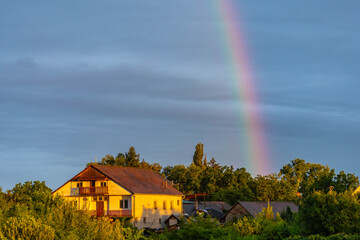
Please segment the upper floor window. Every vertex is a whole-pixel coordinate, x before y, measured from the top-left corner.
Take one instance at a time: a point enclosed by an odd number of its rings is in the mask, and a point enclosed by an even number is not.
[[[174,202],[175,201],[171,200],[170,208],[173,209],[174,209]]]
[[[157,209],[157,201],[154,201],[154,209]]]
[[[120,200],[120,208],[123,209],[128,209],[128,200]]]
[[[78,182],[77,184],[77,188],[84,186],[83,185],[83,183],[82,182]]]
[[[106,187],[107,185],[107,183],[105,182],[101,182],[101,187]]]
[[[163,209],[166,209],[166,201],[163,201]]]

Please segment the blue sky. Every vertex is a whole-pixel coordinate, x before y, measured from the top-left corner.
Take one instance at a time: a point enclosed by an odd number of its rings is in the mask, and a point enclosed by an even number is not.
[[[54,189],[83,169],[85,163],[105,155],[125,152],[133,145],[147,162],[158,162],[162,165],[190,164],[196,143],[203,142],[208,159],[214,157],[219,163],[239,167],[248,167],[248,159],[244,159],[245,145],[241,137],[244,131],[237,117],[239,101],[232,93],[232,83],[227,72],[228,66],[216,2],[207,0],[195,1],[186,0],[178,1],[156,1],[1,1],[0,14],[0,150],[0,185],[5,189],[12,188],[15,184],[29,180],[42,180]],[[358,1],[278,1],[276,5],[267,1],[249,1],[237,2],[235,12],[241,13],[242,25],[257,82],[261,113],[266,129],[265,134],[270,153],[271,165],[269,172],[275,172],[295,158],[328,165],[337,170],[360,174],[358,158],[360,154],[360,99],[359,94],[360,18]]]

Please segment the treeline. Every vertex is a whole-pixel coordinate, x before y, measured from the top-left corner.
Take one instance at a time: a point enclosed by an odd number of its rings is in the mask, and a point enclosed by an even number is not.
[[[359,184],[359,178],[353,174],[342,171],[335,173],[335,170],[320,164],[308,163],[301,159],[296,159],[281,168],[279,172],[263,176],[259,175],[252,177],[250,173],[244,168],[235,168],[232,166],[221,165],[213,157],[209,162],[204,153],[204,144],[198,143],[195,148],[193,158],[189,166],[181,165],[167,166],[163,167],[158,163],[148,164],[144,159],[140,162],[140,155],[137,154],[134,147],[130,147],[129,152],[116,154],[118,156],[107,155],[97,163],[87,163],[90,164],[97,164],[119,166],[141,167],[150,168],[166,177],[168,180],[173,181],[175,187],[185,194],[200,193],[210,193],[212,200],[219,200],[226,201],[232,204],[238,201],[286,201],[297,201],[300,196],[305,196],[315,191],[322,191],[326,193],[330,191],[343,192],[347,190],[354,190]]]
[[[289,209],[275,217],[270,205],[266,208],[256,217],[244,217],[225,224],[220,224],[216,219],[198,217],[188,220],[183,220],[178,230],[165,233],[156,237],[155,239],[167,240],[210,239],[217,239],[270,240],[280,240],[284,239],[293,240],[355,240],[360,239],[360,204],[358,196],[353,195],[348,191],[341,193],[337,193],[333,190],[326,193],[319,191],[315,191],[299,201],[300,206],[298,213],[294,213]]]
[[[144,236],[142,231],[136,229],[127,223],[120,220],[111,221],[107,218],[93,218],[85,212],[76,210],[71,203],[59,197],[53,197],[49,188],[42,182],[35,181],[16,185],[12,190],[5,192],[0,191],[0,239],[39,239],[43,240],[62,239],[77,240],[114,239],[184,240],[195,239],[256,239],[260,240],[275,239],[318,239],[327,239],[332,240],[339,239],[360,239],[360,203],[357,195],[353,195],[349,190],[339,194],[332,190],[326,193],[316,190],[299,201],[300,207],[298,213],[293,213],[289,210],[274,218],[271,207],[266,208],[255,218],[247,217],[224,224],[220,224],[216,219],[199,217],[187,219],[182,218],[179,230],[169,231],[165,229],[164,233]]]

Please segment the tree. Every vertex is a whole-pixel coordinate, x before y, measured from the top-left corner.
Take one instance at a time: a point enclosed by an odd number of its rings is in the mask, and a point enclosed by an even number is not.
[[[176,188],[178,188],[178,190],[182,192],[187,193],[189,189],[188,188],[188,181],[189,170],[183,165],[176,165],[173,167],[169,168],[169,166],[164,168],[163,174],[164,173],[166,174],[166,178],[174,183]]]
[[[351,196],[351,193],[347,191],[343,193],[337,193],[334,191],[329,191],[327,194],[321,191],[317,191],[310,194],[303,199],[303,203],[300,206],[299,211],[300,217],[308,234],[314,234],[329,235],[339,233],[348,233],[352,234],[360,232],[360,225],[358,224],[360,220],[360,205],[356,196]]]
[[[255,189],[256,199],[259,201],[274,201],[293,200],[293,196],[290,191],[291,187],[288,183],[280,178],[279,174],[274,173],[264,176],[262,176],[258,175],[255,179]]]
[[[334,181],[334,190],[338,192],[343,192],[347,190],[353,191],[354,190],[359,186],[359,178],[353,174],[349,173],[347,175],[344,171],[340,171],[339,174],[336,175]]]
[[[128,167],[139,167],[140,165],[140,156],[138,153],[137,155],[135,149],[132,145],[129,149],[129,152],[125,153],[125,165]]]
[[[203,166],[203,155],[204,157],[203,146],[205,146],[201,143],[198,143],[195,148],[195,150],[193,158],[193,164],[195,164],[197,166]]]

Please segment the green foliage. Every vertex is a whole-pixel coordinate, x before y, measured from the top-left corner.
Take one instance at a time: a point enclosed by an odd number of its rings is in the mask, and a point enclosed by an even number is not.
[[[132,145],[129,149],[129,152],[125,153],[125,166],[132,167],[138,167],[140,166],[139,162],[140,160],[140,156],[138,153],[137,155],[135,149]]]
[[[220,190],[217,192],[212,196],[212,200],[217,201],[225,201],[231,205],[235,204],[238,201],[250,201],[255,200],[255,197],[252,191],[247,186],[243,186],[238,189],[232,188],[228,188]]]
[[[16,217],[12,217],[8,218],[2,226],[2,233],[4,238],[11,239],[42,239],[46,240],[55,238],[55,231],[52,227],[45,224],[41,222],[42,221],[31,216],[27,216],[20,218]]]
[[[93,219],[84,212],[75,210],[69,202],[64,201],[61,197],[57,196],[53,197],[49,188],[42,182],[34,181],[36,182],[27,182],[23,184],[18,184],[7,194],[0,192],[0,239],[69,239],[73,240],[78,239],[143,239],[142,232],[135,229],[124,226],[123,222],[117,221],[111,224],[107,218],[101,219]]]
[[[149,164],[143,159],[140,163],[140,154],[137,154],[135,149],[132,145],[129,149],[129,151],[124,154],[122,153],[118,153],[116,157],[116,158],[110,154],[106,154],[105,157],[102,158],[100,162],[90,162],[86,164],[86,166],[99,164],[100,165],[119,166],[128,167],[132,167],[149,168],[156,172],[160,173],[162,166],[158,163]]]
[[[251,217],[246,217],[246,216],[242,218],[233,223],[233,226],[240,236],[254,235],[258,235],[261,233],[262,229],[262,227],[259,222],[255,218]]]
[[[294,159],[291,163],[284,166],[280,171],[280,178],[290,185],[288,189],[290,193],[289,200],[296,200],[296,192],[301,192],[304,197],[314,191],[319,191],[328,192],[332,186],[336,192],[343,192],[347,190],[354,190],[359,184],[359,179],[353,174],[346,174],[342,170],[339,174],[335,174],[335,170],[323,165],[319,164],[308,163],[301,159]]]
[[[193,163],[194,165],[202,167],[203,165],[203,160],[204,154],[203,149],[204,145],[202,143],[198,143],[195,147],[195,150],[193,158]]]
[[[327,193],[316,191],[304,198],[303,202],[300,206],[299,213],[302,221],[308,234],[314,234],[329,235],[339,233],[360,233],[360,225],[358,224],[360,220],[360,205],[356,196],[351,196],[351,192],[338,193],[331,191]]]
[[[195,217],[183,222],[181,225],[179,230],[169,232],[165,232],[158,238],[160,239],[183,240],[197,239],[201,240],[214,239],[240,239],[240,237],[237,233],[234,228],[226,225],[221,225],[217,220],[210,218]]]
[[[273,220],[274,218],[274,214],[272,206],[268,203],[267,207],[262,209],[262,210],[257,217],[260,218],[269,220]]]

